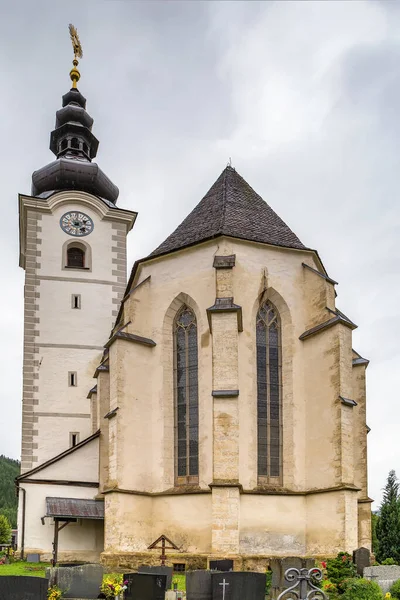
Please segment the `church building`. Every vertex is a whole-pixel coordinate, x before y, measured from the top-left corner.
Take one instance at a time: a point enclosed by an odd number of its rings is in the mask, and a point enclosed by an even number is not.
[[[148,256],[134,263],[127,282],[126,237],[135,224],[136,213],[117,205],[118,189],[94,161],[99,143],[92,131],[93,120],[86,110],[86,100],[77,88],[78,74],[76,55],[71,75],[73,86],[64,96],[49,143],[56,160],[33,173],[31,195],[20,194],[20,265],[25,271],[22,449],[21,474],[17,479],[19,499],[19,553],[40,553],[41,560],[98,561],[113,567],[158,563],[160,551],[149,548],[161,535],[168,538],[167,564],[206,568],[211,558],[233,558],[236,569],[265,569],[270,558],[286,556],[327,556],[371,545],[370,504],[367,488],[367,440],[365,375],[368,361],[352,348],[352,332],[357,326],[337,308],[336,282],[328,275],[317,251],[306,246],[231,165],[226,167],[179,227]]]

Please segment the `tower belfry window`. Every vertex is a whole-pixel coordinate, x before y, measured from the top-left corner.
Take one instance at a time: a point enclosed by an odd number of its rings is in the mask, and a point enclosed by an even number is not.
[[[85,268],[85,254],[84,250],[78,247],[72,246],[67,249],[67,266],[77,268]]]

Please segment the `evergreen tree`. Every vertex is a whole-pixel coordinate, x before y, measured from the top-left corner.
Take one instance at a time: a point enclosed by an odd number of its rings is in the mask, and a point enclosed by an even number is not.
[[[377,513],[371,513],[371,528],[372,546],[372,550],[376,557],[379,551],[379,542],[377,536],[377,527],[380,517]]]
[[[388,558],[392,558],[400,562],[400,511],[399,488],[399,484],[394,470],[389,472],[386,485],[384,489],[383,498],[380,510],[380,518],[376,525],[376,533],[378,541],[378,547],[377,560],[380,562]]]
[[[17,498],[15,490],[15,478],[20,472],[20,463],[17,461],[0,455],[0,515],[2,514],[7,517],[8,520],[14,528],[17,526]]]
[[[11,539],[11,526],[8,520],[5,516],[0,514],[0,543],[2,544],[6,544],[10,543]]]

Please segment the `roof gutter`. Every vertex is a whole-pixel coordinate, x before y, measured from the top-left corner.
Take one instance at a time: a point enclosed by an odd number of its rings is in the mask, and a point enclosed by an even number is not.
[[[22,486],[21,488],[19,482],[16,478],[15,482],[18,499],[19,497],[19,493],[22,492],[22,499],[21,522],[22,520],[21,527],[21,532],[20,553],[20,557],[23,561],[25,557],[25,533],[26,511],[26,491]]]

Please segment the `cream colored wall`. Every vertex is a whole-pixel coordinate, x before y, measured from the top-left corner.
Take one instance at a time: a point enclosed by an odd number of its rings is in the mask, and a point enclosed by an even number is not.
[[[307,527],[306,510],[307,497],[303,496],[279,496],[243,494],[240,498],[240,553],[251,555],[283,556],[302,555],[307,555],[306,532]]]
[[[124,305],[123,319],[124,331],[150,338],[156,342],[155,348],[118,339],[110,348],[110,408],[120,407],[115,418],[110,420],[108,436],[111,486],[133,491],[157,493],[174,487],[173,341],[172,326],[177,311],[185,302],[195,311],[198,325],[199,362],[199,393],[200,487],[207,489],[213,478],[238,480],[248,493],[257,486],[257,443],[255,323],[260,298],[271,300],[280,314],[282,334],[283,434],[283,490],[304,491],[354,484],[353,443],[352,434],[356,410],[342,405],[338,395],[352,398],[351,330],[339,324],[303,341],[298,338],[308,328],[333,318],[327,308],[334,308],[333,284],[302,266],[304,262],[317,269],[317,261],[311,253],[270,247],[233,240],[220,239],[140,265],[134,286],[150,278],[131,293]],[[239,495],[237,488],[217,488],[213,487],[209,517],[212,531],[211,548],[213,552],[225,551],[256,553],[284,553],[327,553],[343,544],[347,550],[357,548],[357,492],[342,491],[304,496]],[[142,551],[148,535],[154,498],[123,494],[107,494],[107,502],[111,509],[106,520],[106,551],[128,551],[134,543],[136,551]],[[237,333],[236,314],[218,315],[215,331],[210,335],[206,310],[225,293],[233,294],[234,302],[243,307],[243,332]],[[223,435],[219,446],[215,426],[231,415],[240,433],[231,442],[239,446],[229,455]],[[217,275],[212,265],[214,256],[223,253],[236,254],[236,265],[230,274]],[[214,400],[210,394],[218,383],[218,389],[239,389],[238,399]],[[140,523],[134,522],[127,538],[119,524],[135,517],[140,513]],[[178,512],[182,496],[171,496],[171,506]],[[225,324],[233,338],[224,344]],[[255,531],[258,523],[265,523],[264,533]],[[236,342],[238,361],[229,359],[234,351]],[[319,535],[317,527],[324,518],[323,533]],[[174,521],[171,514],[164,526]]]
[[[163,534],[170,538],[182,551],[187,552],[202,553],[211,551],[211,494],[191,494],[180,496],[159,496],[155,497],[116,493],[107,493],[105,497],[106,506],[105,553],[118,552],[144,552],[150,544]],[[119,523],[129,524],[129,526],[118,526]]]
[[[99,199],[85,192],[59,192],[40,202],[28,197],[21,197],[21,247],[26,271],[25,304],[24,388],[23,411],[22,468],[24,472],[40,464],[69,447],[69,432],[78,432],[81,440],[91,434],[89,389],[93,387],[93,374],[98,364],[104,344],[108,337],[116,317],[118,306],[124,292],[126,280],[126,234],[134,220],[134,215],[120,210],[112,210]],[[78,239],[66,234],[59,225],[62,215],[72,210],[85,212],[95,224],[91,234]],[[65,245],[77,241],[90,248],[91,262],[89,269],[65,268]],[[77,372],[78,384],[75,388],[68,385],[68,371]],[[72,309],[71,294],[81,295],[81,309]]]
[[[90,414],[87,418],[79,417],[66,417],[57,415],[53,416],[37,416],[37,426],[39,432],[36,451],[41,464],[58,454],[64,451],[70,447],[70,433],[79,433],[79,442],[91,435],[90,418]]]
[[[357,502],[356,493],[352,491],[340,491],[327,494],[316,494],[308,496],[306,504],[307,526],[307,554],[324,556],[336,554],[340,551],[351,552],[358,547],[358,541],[357,532],[358,528],[357,517]]]
[[[39,316],[41,320],[40,334],[37,340],[39,344],[46,343],[96,346],[101,348],[104,344],[105,340],[111,329],[112,321],[111,317],[113,292],[112,285],[96,284],[84,282],[77,282],[50,280],[40,280],[39,290],[41,294]],[[81,309],[71,309],[71,294],[81,294]],[[76,272],[64,275],[75,277]]]
[[[36,479],[45,480],[55,480],[74,481],[98,483],[99,479],[99,439],[95,438],[80,448],[64,457],[64,458],[40,470],[32,476]]]
[[[112,280],[112,254],[111,223],[104,220],[94,204],[89,207],[87,202],[79,201],[79,194],[72,194],[73,201],[67,201],[60,206],[56,207],[52,214],[44,214],[42,218],[43,239],[41,244],[42,258],[46,256],[46,261],[42,263],[40,274],[51,276],[75,277],[79,279],[89,279]],[[90,246],[92,251],[92,271],[70,269],[62,270],[62,250],[64,242],[79,239],[65,233],[59,225],[60,217],[70,211],[82,211],[93,220],[94,226],[92,233],[80,239]]]
[[[39,355],[40,366],[38,372],[39,399],[36,408],[38,431],[36,452],[39,465],[69,447],[70,442],[69,437],[69,432],[79,432],[80,442],[91,434],[91,410],[90,401],[87,397],[87,392],[93,385],[93,375],[101,357],[100,350],[69,348],[55,348],[41,347]],[[77,373],[77,387],[69,386],[68,377],[69,370]]]
[[[309,254],[229,240],[231,251],[236,254],[236,265],[233,270],[233,286],[234,302],[243,307],[243,333],[238,333],[239,355],[238,377],[240,394],[238,401],[240,420],[240,481],[247,489],[257,485],[256,464],[256,419],[255,320],[258,299],[263,290],[276,305],[281,314],[283,345],[283,454],[285,462],[283,485],[296,489],[304,489],[306,478],[305,454],[306,402],[309,395],[306,386],[313,387],[316,396],[320,378],[332,394],[329,371],[335,359],[320,355],[317,349],[311,362],[323,360],[327,363],[327,369],[321,377],[315,372],[305,378],[305,362],[310,345],[325,346],[325,342],[319,342],[323,334],[303,343],[298,338],[305,330],[309,320],[307,313],[307,282],[310,274],[320,285],[332,287],[324,279],[312,273],[305,275],[302,261],[317,267]],[[173,416],[172,378],[163,373],[162,363],[166,371],[172,363],[172,339],[163,337],[161,327],[170,306],[180,294],[187,294],[192,299],[199,325],[200,371],[201,375],[200,414],[211,409],[210,393],[213,388],[210,337],[205,309],[214,304],[216,294],[213,256],[220,251],[220,241],[202,245],[143,265],[136,284],[151,275],[150,281],[134,291],[124,307],[124,321],[132,321],[125,330],[154,339],[158,345],[152,349],[120,341],[115,344],[124,345],[124,363],[130,367],[125,369],[122,385],[127,389],[121,396],[132,396],[132,390],[136,390],[140,400],[135,408],[136,421],[142,424],[142,436],[152,441],[151,445],[141,438],[136,448],[146,447],[146,460],[153,454],[152,471],[155,482],[164,480],[164,488],[173,485],[172,469],[173,443],[172,436],[166,445],[163,424],[167,418],[169,431]],[[130,445],[127,453],[121,448],[121,456],[135,452],[135,439],[122,433],[131,427],[130,419],[120,414],[121,426],[119,440]],[[332,473],[326,477],[323,468],[313,470],[311,486],[332,485]],[[205,455],[199,479],[207,485],[210,481],[203,473],[213,473]],[[202,435],[210,444],[212,439],[211,419],[203,423]],[[314,433],[326,448],[331,443],[319,426]],[[228,378],[234,376],[235,366],[225,369],[220,362],[214,369],[222,369]],[[151,379],[143,377],[145,362],[151,370]],[[327,320],[332,315],[326,309],[320,320]],[[169,471],[169,480],[165,481],[165,468]],[[147,491],[157,491],[156,487],[146,487]],[[162,452],[167,458],[167,465],[162,460]],[[146,432],[147,422],[152,434]],[[142,465],[142,470],[147,472],[148,468]],[[315,285],[308,292],[314,293]],[[227,387],[233,389],[227,380]]]
[[[97,495],[97,488],[89,488],[73,486],[46,485],[42,484],[27,484],[20,484],[26,491],[25,553],[39,552],[45,561],[51,557],[52,545],[54,534],[54,526],[53,519],[49,518],[45,519],[45,525],[41,524],[41,519],[46,513],[46,497],[64,497],[65,493],[68,497],[92,499]],[[74,524],[70,524],[59,533],[59,557],[66,559],[71,555],[76,559],[85,557],[89,560],[98,559],[103,549],[103,522],[83,521]],[[18,529],[22,532],[22,513],[20,509],[19,516]],[[21,542],[21,535],[19,535],[19,545]]]

